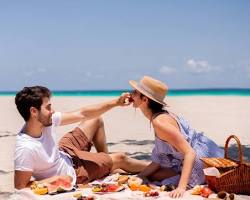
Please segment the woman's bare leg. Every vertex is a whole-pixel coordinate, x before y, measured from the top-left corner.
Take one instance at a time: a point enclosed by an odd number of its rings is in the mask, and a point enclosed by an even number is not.
[[[112,171],[116,169],[121,169],[127,172],[133,173],[137,173],[142,171],[143,170],[148,166],[150,162],[147,161],[134,159],[129,157],[123,153],[112,153],[114,154],[109,154],[113,162],[113,164]]]
[[[157,181],[161,181],[167,178],[171,178],[170,177],[178,175],[175,171],[169,168],[161,168],[159,169],[153,174],[148,177],[150,179],[148,180]]]

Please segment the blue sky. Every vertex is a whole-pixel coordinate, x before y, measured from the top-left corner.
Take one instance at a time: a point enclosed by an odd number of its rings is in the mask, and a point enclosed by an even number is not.
[[[167,83],[170,88],[250,88],[250,1],[246,0],[185,0],[148,0],[100,1],[69,0],[47,1],[17,1],[0,1],[0,90],[18,90],[25,86],[34,85],[44,85],[54,90],[60,90],[125,89],[129,88],[128,80],[133,79],[137,80],[144,75],[150,75]]]

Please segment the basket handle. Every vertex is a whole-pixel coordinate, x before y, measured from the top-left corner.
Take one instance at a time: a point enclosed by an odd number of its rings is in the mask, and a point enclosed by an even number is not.
[[[228,148],[229,142],[232,138],[237,142],[238,148],[238,155],[240,163],[241,165],[243,162],[243,156],[242,147],[240,141],[237,136],[234,135],[230,135],[227,139],[225,145],[225,158],[229,159],[227,158],[229,158],[228,153]]]

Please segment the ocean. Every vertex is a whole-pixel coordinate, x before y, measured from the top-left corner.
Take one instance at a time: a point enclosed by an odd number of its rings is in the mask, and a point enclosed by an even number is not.
[[[213,96],[224,96],[228,95],[239,96],[250,96],[250,88],[244,89],[246,88],[242,89],[175,89],[171,90],[168,92],[168,96],[208,96],[206,95]],[[78,90],[57,90],[55,91],[51,91],[53,92],[53,96],[118,96],[122,93],[130,90],[82,90],[84,91]],[[14,96],[16,93],[16,91],[0,91],[0,96]]]

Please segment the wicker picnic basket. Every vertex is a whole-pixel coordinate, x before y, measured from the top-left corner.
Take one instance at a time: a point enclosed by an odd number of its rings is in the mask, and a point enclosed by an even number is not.
[[[229,193],[245,194],[250,195],[250,163],[247,163],[243,161],[243,156],[242,147],[240,141],[235,135],[230,135],[226,141],[225,146],[225,158],[201,158],[205,165],[205,167],[216,167],[220,172],[221,173],[219,177],[211,176],[206,176],[206,183],[207,181],[209,187],[216,192],[223,191],[223,190]],[[228,147],[229,141],[232,139],[236,140],[238,147],[238,153],[239,161],[234,160],[229,158],[228,155]]]

